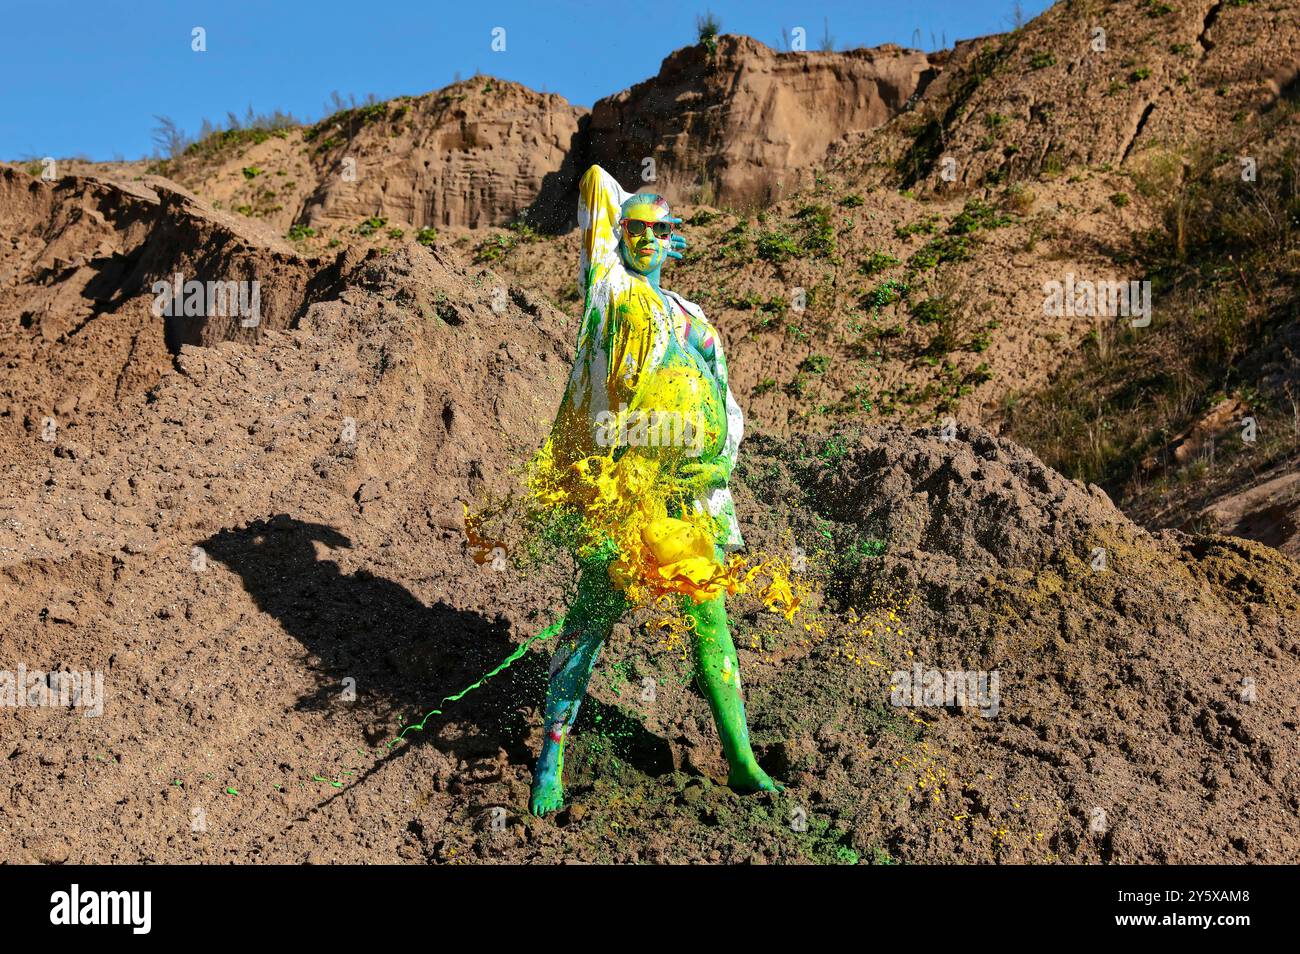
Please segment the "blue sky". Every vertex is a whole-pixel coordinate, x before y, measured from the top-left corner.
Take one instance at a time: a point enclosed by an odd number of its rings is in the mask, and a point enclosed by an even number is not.
[[[82,155],[98,160],[138,158],[151,153],[154,115],[167,115],[192,134],[205,117],[217,122],[229,112],[286,110],[302,118],[320,118],[331,92],[383,98],[427,92],[479,71],[562,95],[581,106],[654,75],[664,55],[695,40],[695,15],[711,9],[727,33],[744,33],[778,47],[783,27],[803,26],[814,49],[827,23],[838,48],[894,43],[930,49],[961,39],[1009,29],[1016,0],[665,0],[653,4],[583,0],[429,0],[277,2],[273,0],[67,0],[56,5],[34,2],[6,4],[0,42],[0,159]],[[1021,0],[1026,19],[1051,5],[1050,0]],[[192,28],[205,29],[207,52],[191,51]],[[506,51],[491,50],[493,27],[505,27]]]

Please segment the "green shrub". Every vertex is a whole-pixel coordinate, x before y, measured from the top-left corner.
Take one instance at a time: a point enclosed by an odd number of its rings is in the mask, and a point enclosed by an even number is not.
[[[915,234],[929,234],[935,232],[940,218],[934,214],[923,219],[895,227],[895,235],[901,240]]]
[[[783,231],[776,230],[761,233],[756,241],[756,253],[760,259],[776,263],[798,256],[800,252],[800,248],[793,238]]]
[[[829,256],[834,254],[836,245],[830,207],[824,205],[808,205],[800,209],[795,216],[805,222],[806,231],[802,244],[803,250],[810,255]]]
[[[749,224],[747,220],[742,220],[721,235],[718,251],[719,256],[725,260],[742,260],[748,257],[749,251]]]
[[[949,235],[964,235],[980,229],[987,229],[1003,227],[1012,221],[1010,216],[1001,212],[994,207],[977,199],[971,199],[966,202],[962,211],[954,218],[947,231]]]
[[[975,239],[969,235],[946,235],[934,239],[927,243],[909,259],[908,266],[912,271],[925,271],[944,264],[968,260],[972,256]]]
[[[697,41],[707,49],[710,54],[717,53],[717,40],[721,27],[720,21],[710,10],[704,14],[696,16],[697,36]]]
[[[909,287],[906,282],[898,280],[887,280],[874,288],[865,295],[862,300],[863,306],[875,310],[896,303],[908,295]]]
[[[324,132],[337,128],[347,129],[349,138],[365,125],[385,119],[388,109],[388,102],[377,102],[366,105],[340,110],[310,127],[304,134],[303,139],[308,142],[313,142]],[[317,144],[317,148],[324,150],[344,141],[336,137],[331,137]]]
[[[873,275],[900,264],[900,260],[889,254],[877,251],[870,254],[859,266],[859,272],[867,276]]]
[[[920,324],[930,324],[946,320],[951,312],[951,306],[947,299],[942,297],[927,298],[911,307],[911,312]]]

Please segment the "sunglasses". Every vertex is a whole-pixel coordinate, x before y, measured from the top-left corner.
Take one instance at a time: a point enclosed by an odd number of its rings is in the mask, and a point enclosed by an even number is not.
[[[625,219],[621,222],[630,236],[639,237],[643,235],[648,227],[652,229],[655,236],[661,239],[669,237],[674,230],[674,223],[659,221],[653,223],[635,219]]]

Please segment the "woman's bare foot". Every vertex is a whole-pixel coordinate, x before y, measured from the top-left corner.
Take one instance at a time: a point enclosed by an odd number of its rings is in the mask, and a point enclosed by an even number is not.
[[[751,765],[731,769],[728,779],[728,786],[734,790],[744,792],[768,791],[779,792],[784,790],[784,786],[774,780],[755,762]]]
[[[534,782],[532,787],[530,801],[530,811],[537,816],[542,816],[563,807],[563,785],[561,779],[544,777]]]

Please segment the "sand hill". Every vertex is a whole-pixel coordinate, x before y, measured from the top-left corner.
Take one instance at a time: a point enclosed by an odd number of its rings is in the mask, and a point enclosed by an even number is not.
[[[1283,412],[1297,325],[1290,256],[1259,266],[1260,249],[1202,209],[1234,191],[1235,150],[1250,147],[1281,210],[1294,127],[1296,13],[1286,4],[1110,4],[1062,3],[1014,34],[963,43],[939,57],[892,49],[793,58],[741,37],[670,54],[658,76],[582,111],[560,99],[483,77],[298,129],[224,134],[163,167],[66,165],[54,183],[0,166],[0,562],[0,657],[105,674],[104,715],[45,707],[8,710],[0,798],[0,856],[41,862],[336,861],[1296,862],[1300,790],[1295,713],[1300,675],[1300,565],[1294,563],[1297,491]],[[509,223],[522,211],[561,210],[570,177],[603,148],[610,165],[645,142],[686,221],[693,254],[666,278],[718,322],[750,427],[735,480],[741,524],[752,549],[806,554],[819,633],[738,602],[735,624],[759,757],[787,792],[742,799],[717,783],[723,768],[705,701],[691,687],[682,654],[643,618],[630,618],[607,647],[569,758],[571,805],[553,820],[525,813],[547,657],[538,650],[394,750],[384,744],[405,721],[475,679],[558,613],[573,578],[568,559],[511,551],[505,570],[476,562],[464,543],[461,506],[508,489],[549,423],[568,372],[575,334],[575,236]],[[1047,426],[1094,402],[1132,409],[1164,400],[1151,382],[1189,346],[1174,311],[1222,316],[1228,292],[1245,301],[1231,336],[1232,395],[1205,394],[1189,369],[1169,434],[1154,428],[1110,491],[1041,461],[1087,443]],[[1041,285],[1065,273],[1161,277],[1153,323],[1167,350],[1087,317],[1044,317]],[[998,674],[998,708],[891,705],[891,676],[915,669]],[[257,317],[158,315],[156,283],[184,279],[259,283]],[[1154,257],[1149,235],[1168,226],[1169,196],[1187,197],[1182,257]],[[1236,241],[1248,280],[1213,272],[1201,249]],[[1226,449],[1248,411],[1265,437],[1245,451]],[[1106,27],[1107,52],[1089,60],[1092,19]],[[335,181],[341,158],[353,155],[361,175]],[[803,110],[817,102],[833,138]]]

